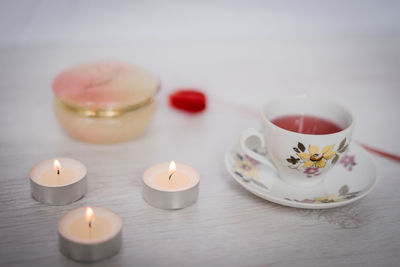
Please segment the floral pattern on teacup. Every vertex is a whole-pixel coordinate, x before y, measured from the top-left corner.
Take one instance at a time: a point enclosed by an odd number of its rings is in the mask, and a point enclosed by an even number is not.
[[[332,150],[334,146],[333,144],[331,145],[325,146],[321,151],[320,153],[319,151],[319,147],[317,146],[309,145],[308,152],[309,153],[305,152],[296,153],[299,158],[304,161],[303,162],[302,167],[307,168],[313,167],[320,168],[324,168],[326,164],[326,161],[330,160],[332,157],[336,155],[336,151]]]
[[[314,167],[309,167],[304,170],[304,174],[306,174],[308,178],[311,178],[312,176],[316,176],[320,174],[319,169],[320,168]]]
[[[349,156],[351,155],[344,155],[340,161],[339,164],[343,164],[343,165],[348,171],[352,171],[353,168],[356,164],[355,160],[355,156],[353,155]]]
[[[340,154],[345,152],[348,148],[348,144],[346,144],[346,137],[341,142],[336,150],[334,150],[335,144],[324,146],[321,151],[318,146],[314,145],[309,145],[307,151],[304,144],[298,141],[297,147],[293,147],[295,154],[290,156],[286,159],[291,165],[288,166],[289,168],[303,171],[307,178],[311,178],[320,174],[320,169],[324,168],[329,160],[333,165],[339,160]]]
[[[361,191],[349,192],[349,188],[348,185],[343,185],[339,190],[338,194],[330,194],[320,197],[321,196],[309,199],[310,198],[308,198],[301,200],[286,198],[285,199],[289,201],[304,203],[319,204],[330,203],[339,202],[351,199],[357,197]]]

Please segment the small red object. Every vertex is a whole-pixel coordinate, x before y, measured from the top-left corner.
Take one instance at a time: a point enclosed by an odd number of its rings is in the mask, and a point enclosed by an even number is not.
[[[197,90],[193,89],[181,89],[176,91],[169,96],[170,105],[175,108],[178,109],[193,113],[195,113],[203,111],[206,107],[206,98],[205,94]]]

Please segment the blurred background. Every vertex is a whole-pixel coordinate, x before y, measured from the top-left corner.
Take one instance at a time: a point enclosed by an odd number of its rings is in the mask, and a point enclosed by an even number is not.
[[[40,105],[51,105],[50,85],[53,78],[59,71],[73,64],[88,60],[112,58],[140,65],[159,75],[163,85],[160,97],[166,103],[167,93],[179,87],[194,87],[203,89],[210,97],[211,112],[224,108],[221,101],[237,104],[256,109],[271,97],[286,93],[302,93],[317,94],[340,101],[353,110],[357,119],[355,139],[395,152],[400,150],[400,143],[395,141],[400,132],[398,122],[400,91],[400,1],[350,1],[177,1],[1,1],[0,6],[0,86],[2,99],[13,101],[18,97],[18,104],[35,101]],[[35,99],[35,94],[24,100],[30,90],[49,91],[48,98]],[[11,122],[19,119],[10,113],[10,127],[21,127]],[[37,110],[35,118],[48,109]],[[250,125],[237,125],[241,129]],[[12,95],[8,90],[14,90]]]
[[[313,0],[291,1],[179,1],[62,1],[2,1],[1,32],[1,44],[36,44],[60,44],[64,43],[85,44],[132,42],[141,40],[164,41],[184,40],[211,41],[259,41],[267,39],[298,37],[304,39],[312,37],[348,37],[352,35],[377,35],[398,33],[400,29],[399,13],[400,9],[399,1],[393,0],[384,1],[372,0],[356,1],[352,0],[320,1]]]

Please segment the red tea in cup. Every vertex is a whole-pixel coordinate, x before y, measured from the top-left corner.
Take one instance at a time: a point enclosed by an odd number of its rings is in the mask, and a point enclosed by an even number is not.
[[[343,129],[335,123],[326,119],[314,116],[306,115],[288,115],[284,116],[280,116],[270,121],[277,126],[286,130],[298,133],[307,134],[319,135],[336,133],[342,131]]]

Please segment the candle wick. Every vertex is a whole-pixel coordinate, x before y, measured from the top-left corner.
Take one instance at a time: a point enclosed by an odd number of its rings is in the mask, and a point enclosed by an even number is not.
[[[174,172],[169,175],[169,180],[171,180],[172,175],[176,172]]]
[[[60,181],[61,177],[60,179],[60,171],[61,170],[57,169],[57,182],[59,186],[61,182]]]
[[[89,221],[89,232],[88,230],[89,234],[89,239],[92,239],[92,223],[93,222]]]

